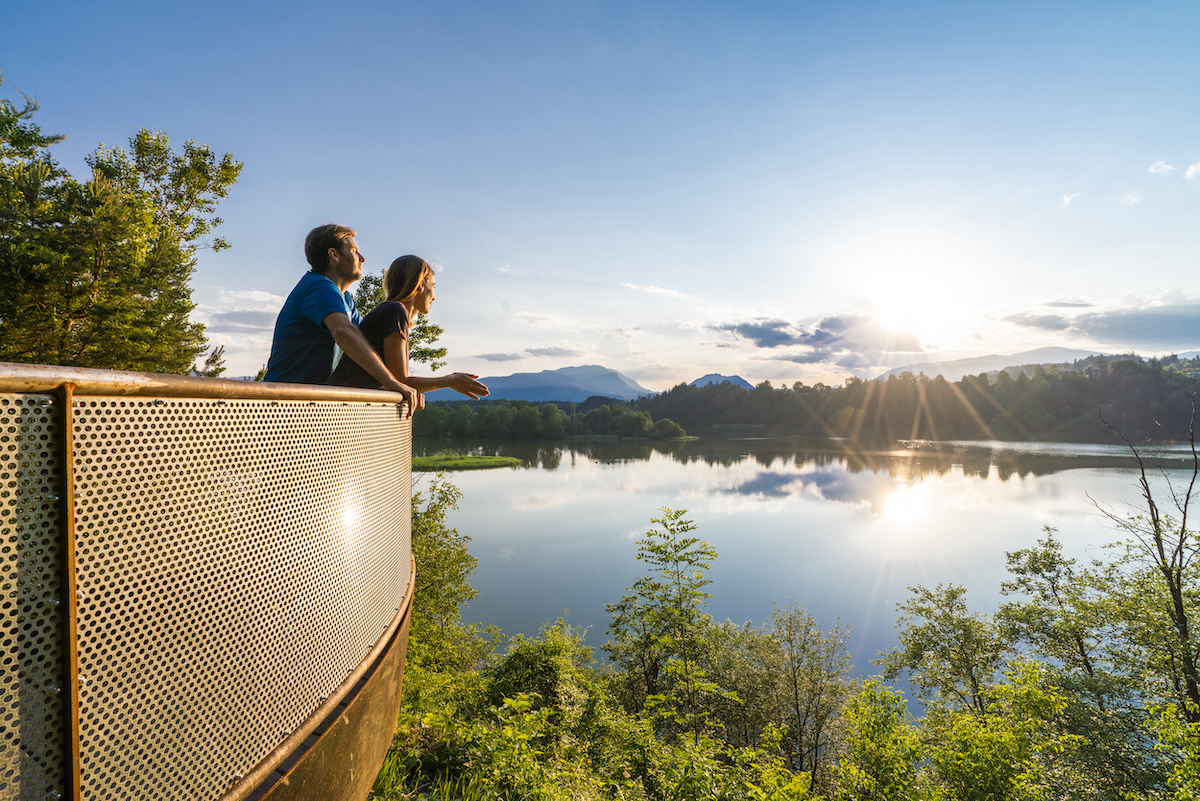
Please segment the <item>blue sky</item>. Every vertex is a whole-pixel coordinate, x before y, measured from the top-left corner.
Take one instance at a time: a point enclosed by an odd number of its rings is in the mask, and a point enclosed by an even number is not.
[[[227,345],[229,375],[252,374],[266,359],[274,313],[304,271],[302,240],[309,228],[331,220],[353,226],[373,273],[407,252],[424,256],[440,271],[433,319],[445,328],[452,369],[497,375],[592,363],[612,367],[657,390],[713,371],[787,383],[874,375],[894,365],[1055,345],[1110,351],[1168,352],[1200,349],[1200,70],[1194,50],[1200,7],[1192,3],[871,3],[401,2],[168,4],[117,2],[29,4],[6,10],[2,96],[37,95],[43,130],[69,135],[54,155],[78,175],[96,144],[123,144],[142,126],[233,153],[245,169],[221,211],[232,250],[201,254],[193,293],[212,342]]]

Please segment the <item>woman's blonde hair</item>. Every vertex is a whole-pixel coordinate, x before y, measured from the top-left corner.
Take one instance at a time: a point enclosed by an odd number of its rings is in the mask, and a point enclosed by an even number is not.
[[[415,295],[427,276],[432,275],[432,269],[429,264],[419,257],[412,255],[405,255],[394,260],[384,273],[383,286],[388,300],[399,301],[403,302]]]

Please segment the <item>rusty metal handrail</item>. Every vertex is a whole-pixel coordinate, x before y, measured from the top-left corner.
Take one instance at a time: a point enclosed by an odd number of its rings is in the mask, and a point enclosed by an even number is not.
[[[74,395],[108,395],[164,397],[193,397],[239,399],[299,400],[400,403],[405,400],[402,394],[379,389],[365,389],[324,385],[295,384],[106,370],[0,362],[0,392],[34,393],[56,391],[65,384],[72,384]]]

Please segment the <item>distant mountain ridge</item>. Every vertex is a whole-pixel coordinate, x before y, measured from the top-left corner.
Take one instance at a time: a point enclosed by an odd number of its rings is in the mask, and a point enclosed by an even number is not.
[[[593,396],[611,397],[620,400],[634,400],[644,395],[656,394],[615,370],[596,365],[585,365],[543,371],[536,373],[518,373],[508,376],[490,376],[479,379],[492,391],[488,398],[511,400],[581,402]],[[465,400],[467,397],[448,388],[426,393],[427,401]]]
[[[964,376],[999,371],[1011,367],[1034,364],[1056,364],[1069,363],[1095,355],[1112,356],[1101,352],[1058,347],[1046,347],[1008,355],[991,355],[958,359],[942,362],[928,362],[896,367],[878,376],[883,379],[906,372],[916,375],[922,373],[931,378],[941,375],[948,381],[960,381]]]
[[[735,386],[751,389],[754,387],[747,381],[738,375],[728,376],[717,374],[708,374],[689,383],[689,386],[705,386],[711,384],[719,384],[727,381]]]

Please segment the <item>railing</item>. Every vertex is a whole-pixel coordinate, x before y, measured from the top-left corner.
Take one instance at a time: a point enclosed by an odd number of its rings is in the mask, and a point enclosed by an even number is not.
[[[288,777],[309,746],[316,752],[337,721],[384,728],[367,736],[374,750],[350,754],[359,787],[383,755],[395,716],[413,578],[410,539],[411,429],[395,394],[384,392],[5,364],[0,364],[0,799],[224,799],[331,796]]]

